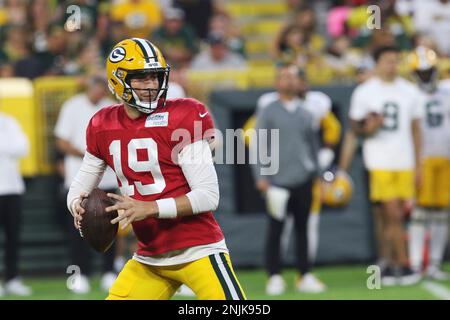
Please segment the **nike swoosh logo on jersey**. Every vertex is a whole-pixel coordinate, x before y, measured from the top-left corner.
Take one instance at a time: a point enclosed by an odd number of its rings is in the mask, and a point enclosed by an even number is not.
[[[204,112],[206,113],[200,114],[198,115],[202,118],[205,117],[208,113],[209,112]]]

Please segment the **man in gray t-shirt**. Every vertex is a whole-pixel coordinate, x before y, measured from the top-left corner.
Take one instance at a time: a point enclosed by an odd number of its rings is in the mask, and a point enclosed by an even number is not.
[[[267,242],[266,266],[270,277],[266,289],[267,293],[271,295],[281,294],[285,288],[284,280],[281,278],[280,243],[283,226],[288,211],[293,214],[296,234],[296,244],[297,266],[300,277],[297,287],[298,291],[319,292],[324,290],[325,286],[310,273],[310,264],[308,257],[307,225],[312,199],[312,184],[319,174],[318,155],[320,137],[318,131],[314,126],[313,115],[302,106],[302,102],[297,95],[300,83],[299,70],[296,66],[286,65],[279,67],[277,72],[276,85],[279,97],[265,108],[258,110],[256,117],[256,127],[257,139],[252,139],[252,148],[258,150],[259,158],[267,156],[269,160],[267,164],[260,160],[251,168],[256,182],[256,187],[266,198],[269,217],[269,231]],[[266,135],[261,133],[267,129],[267,141],[261,141]]]

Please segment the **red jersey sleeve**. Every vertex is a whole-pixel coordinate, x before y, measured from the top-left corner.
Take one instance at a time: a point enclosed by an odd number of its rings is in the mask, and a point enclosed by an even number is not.
[[[95,114],[94,116],[90,121],[87,127],[86,132],[86,151],[98,158],[101,158],[97,140],[97,135],[95,125]]]

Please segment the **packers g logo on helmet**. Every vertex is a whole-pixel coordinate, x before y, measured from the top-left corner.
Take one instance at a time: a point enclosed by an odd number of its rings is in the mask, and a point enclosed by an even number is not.
[[[336,208],[346,206],[349,202],[351,198],[353,191],[353,183],[350,177],[346,173],[340,172],[336,174],[330,171],[326,171],[321,179],[321,183],[322,201],[325,205]]]
[[[126,54],[126,52],[124,48],[122,47],[117,47],[111,52],[109,58],[111,62],[116,63],[124,59]]]
[[[132,38],[121,41],[115,45],[108,57],[106,64],[107,80],[109,89],[116,98],[144,113],[150,113],[160,106],[164,106],[168,87],[170,68],[160,50],[153,44],[147,40],[139,38]],[[157,91],[156,98],[149,102],[141,101],[135,90],[130,86],[130,79],[132,76],[145,74],[146,73],[156,73],[159,84]],[[148,88],[149,91],[156,90]]]

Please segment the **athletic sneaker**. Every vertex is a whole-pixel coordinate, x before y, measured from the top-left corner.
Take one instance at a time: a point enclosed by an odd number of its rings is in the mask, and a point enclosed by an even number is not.
[[[381,281],[383,286],[393,286],[397,284],[397,279],[394,268],[390,266],[386,266],[381,272]]]
[[[114,273],[112,272],[108,272],[104,274],[103,274],[101,279],[100,284],[102,290],[108,292],[110,288],[111,288],[117,277],[118,276]]]
[[[380,258],[375,264],[379,267],[381,272],[383,272],[386,267],[388,267],[388,260],[384,258]]]
[[[320,293],[326,290],[326,286],[318,279],[312,274],[308,273],[303,276],[302,277],[296,287],[296,288],[298,292],[311,293]]]
[[[280,295],[284,293],[286,289],[286,285],[284,279],[280,276],[282,275],[274,275],[269,278],[269,279],[266,285],[266,294],[271,296]]]
[[[75,277],[73,281],[69,286],[68,284],[68,289],[72,291],[73,293],[78,294],[85,294],[89,293],[91,289],[90,285],[89,280],[85,275],[79,275]]]
[[[400,270],[399,278],[400,284],[404,286],[413,285],[421,281],[422,276],[419,272],[415,272],[409,267],[402,267]]]
[[[15,278],[11,280],[10,280],[5,283],[5,290],[6,294],[21,296],[29,296],[33,293],[32,292],[31,288],[25,285],[20,278]]]
[[[437,267],[433,266],[429,266],[427,269],[426,274],[427,277],[433,280],[441,281],[445,281],[450,280],[450,276],[448,273],[444,272]]]

